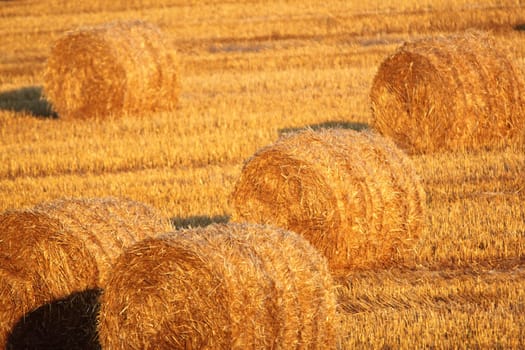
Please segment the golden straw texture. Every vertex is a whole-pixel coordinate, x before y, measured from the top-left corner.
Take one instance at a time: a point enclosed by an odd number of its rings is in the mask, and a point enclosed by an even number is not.
[[[247,161],[231,195],[232,211],[232,221],[237,222],[245,221],[276,225],[302,234],[318,249],[326,255],[332,270],[335,274],[346,273],[349,269],[388,265],[409,260],[412,248],[424,227],[425,219],[425,193],[413,166],[407,156],[388,140],[375,133],[333,129],[315,132],[308,130],[286,136],[275,143],[260,150]]]
[[[431,38],[404,44],[381,64],[374,79],[370,93],[373,118],[372,125],[379,133],[392,138],[401,148],[410,153],[427,153],[443,150],[460,150],[490,148],[523,142],[525,129],[525,79],[522,71],[508,50],[487,32],[469,31],[460,35]]]
[[[141,21],[120,21],[92,27],[85,27],[67,33],[55,43],[51,50],[44,73],[44,94],[60,117],[72,118],[104,117],[174,109],[178,92],[174,53],[160,31],[155,25]]]
[[[334,286],[325,259],[302,237],[292,232],[258,225],[238,224],[214,224],[207,227],[173,232],[157,238],[144,240],[130,248],[118,260],[101,299],[99,319],[99,337],[103,348],[116,349],[335,349],[337,340]]]
[[[141,239],[170,230],[169,222],[165,220],[153,209],[134,201],[112,198],[78,199],[59,200],[39,205],[32,210],[11,210],[0,214],[0,344],[4,345],[9,334],[17,322],[24,322],[25,315],[41,306],[67,297],[73,293],[78,293],[102,287],[107,271],[124,248]],[[86,295],[86,299],[93,300],[90,296]]]

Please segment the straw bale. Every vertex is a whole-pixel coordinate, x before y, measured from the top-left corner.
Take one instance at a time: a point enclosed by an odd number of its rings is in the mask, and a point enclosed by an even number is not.
[[[138,114],[144,112],[170,110],[176,105],[178,91],[174,52],[170,47],[158,27],[150,23],[136,20],[113,22],[91,27],[83,27],[65,34],[53,46],[44,71],[44,94],[60,117],[88,118],[96,116],[105,117],[129,113]]]
[[[332,272],[336,275],[347,273],[348,269],[381,266],[404,262],[411,259],[410,253],[425,224],[425,192],[409,158],[390,141],[375,133],[333,129],[320,131],[306,130],[283,137],[274,144],[261,149],[247,161],[230,197],[233,212],[231,220],[236,223],[244,221],[275,225],[297,232],[304,236],[327,257]]]
[[[272,227],[250,224],[213,224],[205,228],[186,229],[143,241],[129,248],[118,260],[101,298],[99,320],[99,336],[102,348],[115,349],[139,348],[186,349],[335,349],[337,340],[334,286],[324,257],[303,238],[295,233]]]
[[[41,204],[30,210],[11,210],[0,214],[0,344],[5,344],[9,331],[30,312],[41,306],[77,293],[102,287],[107,273],[112,263],[125,247],[130,245],[141,239],[169,230],[169,222],[165,220],[154,210],[141,203],[128,200],[112,198],[76,199],[60,200]]]
[[[522,71],[508,50],[489,33],[471,30],[465,33],[443,37],[436,37],[405,43],[392,55],[382,62],[373,81],[370,93],[373,127],[380,133],[391,138],[408,153],[429,153],[441,150],[461,150],[493,148],[524,141],[525,121],[525,79]]]

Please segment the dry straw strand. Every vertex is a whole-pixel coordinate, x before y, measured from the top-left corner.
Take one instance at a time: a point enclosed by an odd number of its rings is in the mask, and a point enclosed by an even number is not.
[[[207,227],[172,232],[161,237],[145,240],[132,246],[118,260],[101,299],[99,319],[99,336],[102,347],[114,349],[136,348],[147,349],[159,348],[182,349],[335,349],[337,340],[334,286],[324,257],[303,238],[295,233],[267,226],[248,224],[214,224]]]
[[[60,117],[70,118],[110,117],[125,114],[140,114],[144,112],[172,110],[176,105],[178,91],[175,54],[158,27],[148,22],[136,20],[111,22],[91,27],[83,27],[67,33],[55,43],[47,60],[44,75],[44,94]]]
[[[3,212],[0,217],[0,344],[6,344],[6,339],[16,323],[23,320],[25,314],[45,304],[67,297],[73,293],[77,293],[102,287],[108,270],[123,249],[139,240],[170,229],[169,222],[153,209],[144,204],[130,200],[113,198],[97,198],[95,199],[65,199],[41,204],[30,210],[14,210]]]
[[[376,133],[333,129],[320,131],[305,130],[282,138],[275,143],[260,150],[247,161],[230,197],[232,208],[232,221],[237,222],[245,221],[276,225],[303,235],[318,249],[326,255],[333,273],[337,275],[346,273],[349,269],[382,266],[410,261],[410,253],[425,225],[425,192],[409,158],[391,142]]]
[[[443,150],[458,150],[490,148],[523,142],[525,126],[525,77],[509,51],[489,33],[471,30],[464,33],[445,37],[436,37],[405,43],[392,55],[382,62],[372,84],[370,94],[372,113],[372,125],[380,133],[395,140],[398,145],[409,153],[428,153]]]

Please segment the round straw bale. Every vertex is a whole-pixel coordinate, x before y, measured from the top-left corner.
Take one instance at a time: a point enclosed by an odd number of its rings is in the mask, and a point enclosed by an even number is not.
[[[392,55],[382,62],[373,81],[370,93],[372,116],[372,125],[379,133],[392,138],[401,148],[410,153],[429,153],[441,150],[459,150],[493,148],[523,141],[525,129],[525,77],[509,51],[487,32],[468,31],[464,34],[445,37],[438,37],[405,43]]]
[[[172,232],[160,237],[145,240],[132,246],[117,261],[101,298],[99,318],[99,339],[103,348],[118,349],[136,348],[193,349],[335,349],[337,340],[334,286],[324,257],[303,238],[295,233],[272,227],[250,224],[213,224],[207,227]]]
[[[113,22],[91,27],[83,27],[67,33],[54,44],[46,64],[44,75],[44,94],[60,117],[88,118],[96,116],[105,117],[128,113],[138,113],[173,109],[176,103],[178,93],[174,55],[159,29],[155,25],[138,20],[126,22]]]
[[[247,161],[230,197],[232,208],[232,222],[248,221],[279,226],[302,234],[318,249],[326,255],[333,274],[345,273],[349,269],[388,265],[394,262],[401,263],[408,255],[424,226],[425,214],[425,193],[409,158],[391,142],[375,133],[333,129],[315,132],[307,130],[283,137],[274,144],[261,149]]]
[[[81,199],[59,200],[39,205],[32,210],[11,210],[0,214],[0,343],[3,347],[12,328],[29,312],[43,305],[79,292],[100,288],[112,263],[125,247],[141,239],[169,230],[169,223],[152,209],[141,203],[113,198]]]

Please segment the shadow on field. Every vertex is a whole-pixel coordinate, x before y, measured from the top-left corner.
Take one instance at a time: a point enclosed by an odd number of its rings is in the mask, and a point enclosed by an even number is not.
[[[57,114],[52,109],[49,103],[42,95],[42,88],[38,86],[32,86],[28,87],[25,87],[18,89],[0,92],[0,110],[5,110],[17,112],[25,112],[40,118],[58,118]]]
[[[229,220],[229,216],[227,215],[206,216],[177,217],[172,218],[171,221],[172,226],[176,229],[180,229],[194,227],[204,227],[209,225],[213,223],[227,223]]]
[[[520,31],[525,31],[525,23],[519,23],[521,24],[516,24],[514,27],[515,30]]]
[[[81,292],[75,293],[66,298],[49,303],[25,315],[13,329],[7,341],[5,350],[19,350],[23,349],[44,350],[52,349],[57,350],[75,349],[86,350],[100,350],[101,348],[97,338],[96,321],[99,308],[98,301],[101,291],[100,289],[91,289]]]
[[[307,126],[292,128],[284,128],[279,130],[279,135],[287,134],[288,133],[297,132],[308,128],[313,130],[328,129],[334,129],[338,128],[343,129],[351,129],[356,131],[360,131],[368,129],[369,125],[365,123],[355,122],[333,121],[328,121],[321,123]]]

